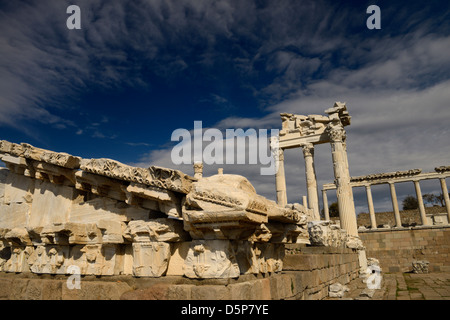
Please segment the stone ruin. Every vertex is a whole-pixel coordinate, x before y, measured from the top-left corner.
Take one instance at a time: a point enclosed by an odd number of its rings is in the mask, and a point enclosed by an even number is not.
[[[85,159],[65,153],[37,148],[25,143],[17,144],[0,139],[0,158],[8,168],[0,170],[0,178],[6,174],[4,183],[0,183],[0,272],[47,274],[74,274],[102,276],[125,275],[141,277],[183,276],[193,279],[236,278],[243,274],[276,273],[282,270],[286,244],[296,244],[349,248],[358,251],[361,271],[366,269],[365,249],[358,236],[346,154],[345,127],[351,123],[345,104],[337,102],[326,112],[328,116],[303,116],[282,114],[283,126],[279,136],[271,145],[279,169],[276,174],[277,203],[259,195],[244,176],[225,174],[220,169],[217,175],[203,177],[201,163],[194,163],[194,178],[178,170],[154,166],[147,168],[134,167],[109,159]],[[342,225],[332,225],[330,221],[319,221],[317,195],[313,159],[313,144],[331,143],[333,163],[338,189]],[[309,209],[306,204],[287,204],[283,159],[283,149],[303,147],[307,170]]]
[[[180,171],[154,166],[147,168],[132,167],[110,159],[85,159],[67,154],[37,148],[25,143],[17,144],[2,140],[0,144],[0,156],[8,170],[4,188],[0,195],[0,271],[14,273],[57,274],[69,274],[76,270],[82,275],[106,276],[111,275],[128,275],[138,277],[158,277],[174,275],[197,279],[238,277],[243,274],[273,273],[281,271],[285,243],[310,243],[307,224],[311,215],[310,209],[298,204],[282,206],[257,194],[248,180],[239,175],[219,174],[208,177],[192,177]]]
[[[412,263],[412,265],[413,273],[420,274],[428,274],[429,272],[429,261],[423,260],[414,260]]]

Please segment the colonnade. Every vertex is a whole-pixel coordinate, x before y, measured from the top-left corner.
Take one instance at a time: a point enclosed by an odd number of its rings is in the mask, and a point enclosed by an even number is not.
[[[357,236],[357,224],[352,189],[350,185],[350,177],[348,165],[346,146],[346,133],[343,127],[350,124],[350,118],[344,103],[336,102],[333,107],[325,111],[329,116],[313,115],[305,116],[282,113],[282,127],[279,138],[271,141],[271,148],[276,160],[277,170],[275,178],[276,186],[277,203],[284,207],[287,203],[286,184],[284,162],[284,150],[291,148],[302,148],[305,164],[305,170],[307,189],[307,200],[308,206],[312,211],[312,220],[320,220],[319,203],[317,182],[314,164],[314,144],[330,143],[331,147],[333,166],[337,192],[341,226],[350,235]]]
[[[450,166],[448,167],[437,167],[434,172],[422,173],[420,169],[416,169],[405,171],[399,171],[390,173],[374,174],[365,176],[353,177],[350,182],[350,187],[365,187],[369,213],[372,229],[376,229],[377,225],[374,208],[371,187],[372,185],[385,184],[389,184],[390,193],[395,221],[395,227],[401,227],[402,225],[397,197],[396,193],[395,184],[403,182],[413,182],[418,203],[418,208],[422,225],[428,225],[430,224],[427,218],[420,185],[420,181],[430,179],[439,179],[446,210],[448,220],[450,224],[450,201],[446,182],[446,178],[450,176]],[[325,217],[325,219],[329,219],[329,212],[327,194],[328,190],[338,189],[334,183],[324,184],[322,191],[322,195]]]

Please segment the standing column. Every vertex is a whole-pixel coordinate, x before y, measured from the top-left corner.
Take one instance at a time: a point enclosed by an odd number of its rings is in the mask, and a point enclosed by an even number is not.
[[[424,205],[423,199],[419,182],[419,180],[413,180],[414,184],[418,203],[419,211],[422,223],[422,225],[428,225],[428,223],[426,217],[426,213]]]
[[[329,211],[328,201],[327,196],[327,190],[322,190],[322,195],[324,210],[325,220],[330,220]]]
[[[285,176],[284,161],[284,152],[281,148],[279,149],[278,150],[278,159],[276,159],[277,163],[277,169],[275,178],[276,182],[276,190],[277,204],[283,207],[285,207],[287,203],[286,184]]]
[[[393,182],[389,182],[390,188],[391,197],[392,201],[393,208],[395,219],[396,227],[402,227],[400,215],[399,211],[397,198],[395,188],[395,186]]]
[[[445,178],[440,178],[441,187],[444,200],[446,208],[448,220],[449,225],[450,223],[450,201],[447,187]]]
[[[305,162],[305,169],[307,188],[307,194],[309,206],[313,212],[313,219],[318,221],[320,218],[318,196],[317,184],[314,163],[314,148],[313,144],[309,143],[302,146]]]
[[[347,154],[345,150],[344,139],[345,141],[345,131],[342,124],[340,123],[330,123],[327,129],[331,142],[332,156],[337,196],[340,219],[341,228],[345,229],[350,236],[358,236],[357,227],[357,223],[354,202],[352,188],[350,184],[350,176],[348,166]]]
[[[302,203],[304,207],[308,209],[309,207],[308,208],[308,203],[307,196],[303,196],[302,199]]]
[[[371,225],[372,229],[376,229],[377,227],[375,216],[375,214],[373,202],[371,190],[371,186],[369,184],[365,186],[366,190],[367,199],[368,203],[369,215],[370,215]]]

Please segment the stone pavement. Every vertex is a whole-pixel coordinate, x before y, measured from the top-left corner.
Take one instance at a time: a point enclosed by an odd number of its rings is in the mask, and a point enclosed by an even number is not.
[[[383,277],[380,289],[374,290],[369,290],[364,282],[359,278],[347,285],[349,291],[345,294],[343,298],[327,298],[327,300],[347,300],[351,299],[358,300],[450,300],[450,273],[445,273],[441,272],[439,273],[420,274],[408,273],[390,273],[382,274]]]
[[[401,273],[396,274],[388,274],[384,275],[385,286],[385,290],[383,298],[385,300],[450,300],[450,273],[431,273],[427,274]]]

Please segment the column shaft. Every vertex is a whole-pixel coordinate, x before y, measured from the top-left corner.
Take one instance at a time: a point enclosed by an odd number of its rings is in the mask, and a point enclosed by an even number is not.
[[[317,184],[315,171],[314,164],[314,148],[312,144],[302,145],[305,163],[305,169],[307,188],[307,195],[308,199],[309,207],[313,212],[313,220],[320,220],[319,206]]]
[[[415,180],[414,183],[418,205],[420,215],[421,219],[422,225],[426,225],[430,224],[427,222],[426,216],[426,212],[425,209],[422,195],[420,185],[418,180]]]
[[[395,219],[396,227],[402,227],[398,204],[394,183],[389,183],[392,202]]]
[[[277,204],[283,207],[287,204],[286,183],[285,177],[284,160],[284,151],[281,149],[278,150],[277,168],[276,175],[275,174]]]
[[[450,225],[450,201],[447,187],[445,178],[441,178],[440,180],[442,192],[446,208],[448,218],[448,222]]]
[[[366,192],[368,204],[369,213],[371,222],[371,225],[372,229],[376,229],[377,227],[374,208],[372,196],[371,187],[370,185],[366,185],[365,188],[366,188]]]
[[[345,229],[350,236],[358,236],[356,215],[355,210],[352,188],[350,184],[350,176],[348,168],[348,161],[343,140],[345,137],[345,132],[343,128],[335,127],[330,127],[329,134],[331,139],[332,157],[334,172],[340,219],[341,228]]]
[[[305,208],[309,208],[308,203],[307,196],[302,196],[302,203]]]
[[[330,220],[329,211],[328,201],[327,196],[327,192],[326,190],[322,190],[322,195],[324,211],[325,220]]]

